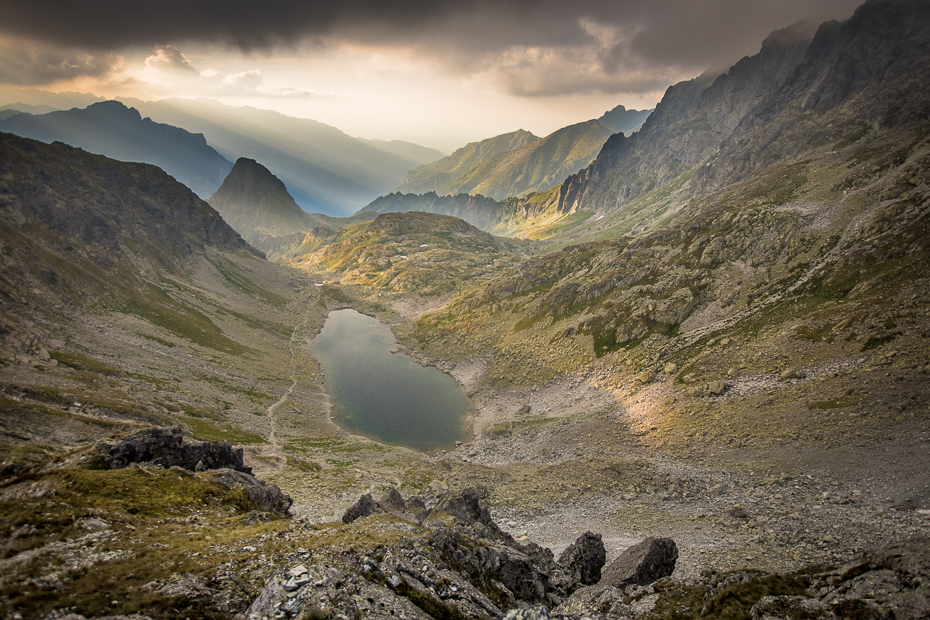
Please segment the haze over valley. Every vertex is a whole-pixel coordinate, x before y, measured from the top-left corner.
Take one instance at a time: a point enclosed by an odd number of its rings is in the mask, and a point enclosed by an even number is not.
[[[515,3],[399,6],[391,16],[363,1],[307,13],[284,2],[273,16],[233,7],[214,24],[194,2],[183,25],[136,7],[126,17],[86,7],[107,29],[68,8],[54,17],[10,6],[0,35],[0,242],[0,609],[4,618],[57,618],[917,618],[930,616],[930,96],[930,6],[919,0],[877,0],[754,7],[711,2],[700,16],[682,3],[673,17],[640,3],[590,2],[543,7],[532,20]]]

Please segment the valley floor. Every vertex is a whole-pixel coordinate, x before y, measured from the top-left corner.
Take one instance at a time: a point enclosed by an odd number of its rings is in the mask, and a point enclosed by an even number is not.
[[[391,486],[434,502],[443,491],[472,487],[482,488],[497,523],[519,539],[532,540],[559,553],[585,531],[603,534],[609,559],[648,535],[674,538],[681,550],[675,579],[695,579],[702,571],[747,568],[783,573],[814,565],[841,563],[870,548],[930,533],[930,412],[926,407],[925,369],[914,359],[891,359],[881,351],[808,368],[803,378],[784,379],[770,373],[745,371],[723,394],[693,397],[684,386],[662,375],[644,387],[635,377],[620,379],[603,364],[538,385],[489,387],[481,382],[489,362],[481,356],[452,363],[430,360],[455,376],[469,391],[477,410],[472,422],[475,438],[451,450],[427,455],[397,448],[377,447],[361,437],[350,449],[352,464],[307,475],[253,461],[260,475],[276,483],[295,498],[295,513],[312,521],[334,520],[365,491],[377,497]],[[798,403],[823,400],[825,394],[890,383],[897,387],[893,395],[876,388],[876,399],[824,411],[798,407]],[[816,430],[805,425],[805,415],[825,418]],[[747,406],[755,413],[749,419],[738,419]]]

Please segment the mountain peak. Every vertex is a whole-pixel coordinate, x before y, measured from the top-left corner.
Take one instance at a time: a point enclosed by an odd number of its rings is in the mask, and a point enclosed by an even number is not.
[[[214,196],[229,190],[235,185],[235,190],[248,192],[260,197],[269,191],[288,196],[289,201],[294,202],[283,182],[279,179],[265,166],[253,159],[240,156],[235,162],[232,169]],[[295,202],[294,207],[299,208]]]
[[[252,243],[264,235],[278,236],[305,231],[320,224],[312,215],[307,213],[296,203],[283,182],[262,164],[253,159],[240,157],[235,163],[229,174],[214,194],[207,200],[231,226]]]
[[[96,117],[102,117],[111,120],[125,120],[133,122],[141,121],[142,117],[138,110],[132,107],[129,107],[118,101],[111,100],[91,104],[85,108],[87,113]]]

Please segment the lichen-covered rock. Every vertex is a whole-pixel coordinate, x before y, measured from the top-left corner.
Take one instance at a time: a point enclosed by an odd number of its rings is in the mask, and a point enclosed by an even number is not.
[[[567,599],[558,606],[552,610],[552,616],[558,618],[587,617],[598,618],[605,617],[595,613],[596,610],[613,618],[624,618],[633,615],[630,606],[624,603],[624,591],[615,587],[599,584],[578,589]]]
[[[215,469],[228,468],[251,474],[251,469],[243,464],[243,449],[234,448],[226,441],[185,442],[181,427],[153,427],[134,432],[121,440],[107,439],[98,441],[93,448],[105,464],[112,469],[118,469],[126,467],[133,463],[150,463],[166,468],[176,466],[191,471],[201,471]]]
[[[405,502],[401,494],[397,489],[393,487],[384,493],[378,503],[381,508],[388,512],[404,513],[405,509]]]
[[[620,588],[630,585],[647,585],[673,573],[678,556],[677,546],[673,540],[668,538],[656,538],[650,537],[628,549],[615,559],[603,572],[599,584],[612,586]]]

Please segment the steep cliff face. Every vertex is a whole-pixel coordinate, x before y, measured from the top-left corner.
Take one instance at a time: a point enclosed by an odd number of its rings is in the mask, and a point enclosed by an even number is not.
[[[615,136],[608,140],[592,165],[564,182],[559,209],[564,212],[583,208],[603,212],[615,209],[691,171],[712,156],[748,112],[777,92],[786,78],[800,63],[813,34],[813,28],[804,23],[772,33],[763,44],[759,54],[744,58],[721,76],[705,75],[670,87],[641,130],[629,137]]]
[[[882,131],[926,121],[930,116],[930,96],[922,85],[930,73],[930,9],[926,4],[908,0],[876,0],[864,3],[851,19],[841,24],[833,22],[822,25],[807,50],[803,61],[791,74],[774,96],[754,107],[742,117],[729,136],[720,144],[719,153],[697,172],[692,184],[695,189],[706,191],[734,182],[749,174],[818,144],[832,142],[842,146]]]
[[[154,122],[149,118],[143,119],[138,111],[113,100],[92,104],[85,109],[74,109],[38,115],[20,114],[0,122],[0,130],[46,142],[59,141],[119,160],[149,163],[160,167],[193,190],[200,198],[205,198],[214,192],[233,165],[209,145],[202,134],[191,133],[178,127]]]
[[[689,189],[698,193],[712,191],[824,141],[839,140],[875,129],[891,128],[924,120],[930,115],[930,99],[920,85],[930,73],[928,56],[930,12],[926,4],[909,0],[869,0],[846,23],[826,22],[816,32],[804,23],[771,34],[757,55],[742,59],[726,73],[712,80],[707,76],[671,87],[641,131],[628,139],[610,139],[592,165],[562,185],[561,211],[585,208],[603,213],[622,208],[637,198],[677,179],[689,184]]]

